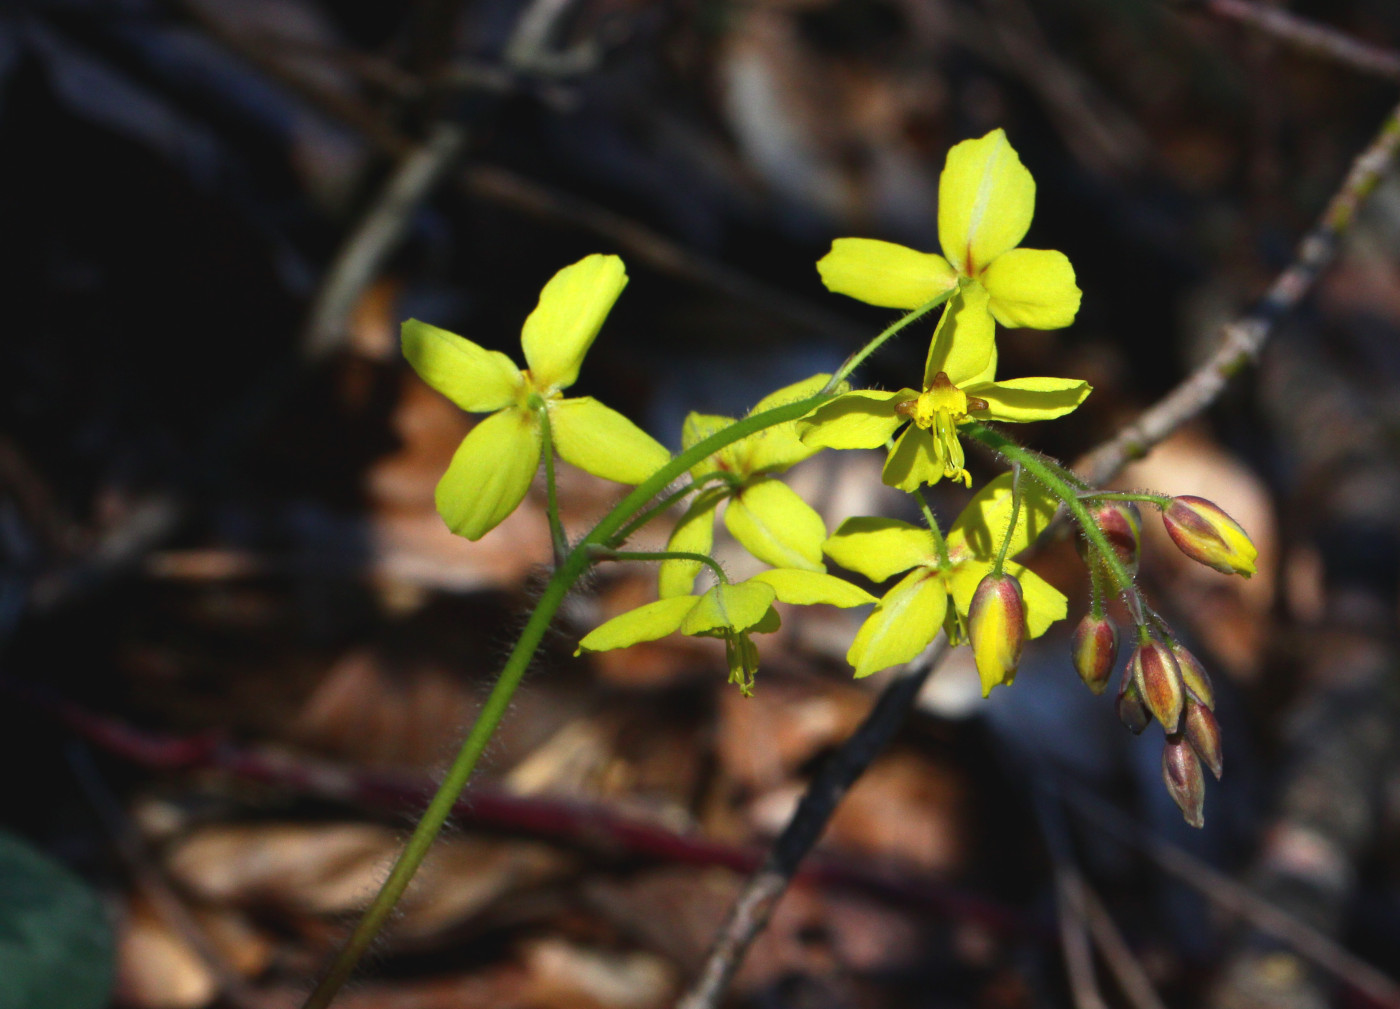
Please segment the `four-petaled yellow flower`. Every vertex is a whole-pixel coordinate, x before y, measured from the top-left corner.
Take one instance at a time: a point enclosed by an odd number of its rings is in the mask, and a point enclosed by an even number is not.
[[[820,515],[775,476],[818,452],[820,448],[804,444],[798,436],[796,422],[787,422],[764,429],[729,445],[690,469],[693,481],[706,483],[678,523],[665,549],[708,555],[713,545],[714,516],[721,502],[728,500],[724,520],[727,529],[753,556],[775,567],[823,572],[822,545],[828,532]],[[658,574],[662,598],[690,594],[701,564],[697,561],[670,560],[663,563]],[[750,411],[750,415],[809,398],[825,387],[830,375],[820,374],[770,393]],[[682,443],[685,450],[736,422],[730,417],[690,413],[683,426]]]
[[[475,541],[495,527],[520,504],[541,462],[543,439],[542,412],[548,416],[553,445],[564,460],[594,475],[629,484],[641,483],[669,460],[670,452],[626,418],[590,397],[563,398],[560,391],[575,383],[583,359],[627,280],[623,262],[616,256],[594,254],[558,272],[543,289],[537,306],[524,323],[521,341],[528,370],[521,370],[503,353],[487,350],[469,340],[413,319],[405,323],[402,331],[403,353],[424,381],[468,412],[491,412],[465,437],[436,489],[436,508],[452,531]]]
[[[826,544],[825,552],[835,562],[878,583],[906,570],[908,574],[883,596],[854,639],[846,657],[858,678],[915,658],[944,628],[955,645],[965,637],[967,614],[978,585],[991,570],[1004,535],[1012,537],[1006,554],[1012,557],[1040,535],[1055,513],[1057,501],[1034,485],[1022,487],[1022,503],[1014,531],[1009,529],[1012,507],[1011,474],[1003,474],[980,491],[953,523],[947,537],[948,563],[941,561],[932,531],[893,519],[863,517],[846,520]],[[1066,614],[1066,597],[1022,565],[1007,561],[1003,570],[1019,580],[1025,605],[1027,637],[1038,637]],[[983,683],[985,695],[999,681]]]
[[[989,296],[985,309],[1005,326],[1053,329],[1070,325],[1077,312],[1081,296],[1070,261],[1059,251],[1017,248],[1030,226],[1035,202],[1035,182],[1000,128],[979,139],[963,141],[950,150],[940,182],[938,224],[943,256],[919,252],[893,243],[861,238],[837,238],[830,252],[816,265],[828,289],[883,308],[914,309],[962,284],[984,288]]]
[[[986,310],[988,295],[979,285],[965,285],[952,297],[936,330],[927,359],[922,391],[907,388],[892,392],[868,390],[845,393],[816,410],[799,425],[803,442],[809,446],[842,449],[881,447],[903,425],[908,424],[889,453],[882,475],[884,482],[909,492],[945,477],[971,483],[964,467],[965,457],[958,436],[958,425],[970,419],[1010,422],[1024,422],[1056,418],[1074,410],[1092,391],[1083,380],[1037,377],[993,382],[997,361],[993,322]]]

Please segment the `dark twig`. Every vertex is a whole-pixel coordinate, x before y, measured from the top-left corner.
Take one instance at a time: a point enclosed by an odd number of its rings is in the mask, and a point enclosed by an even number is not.
[[[317,294],[302,338],[302,354],[313,359],[325,356],[343,343],[347,332],[347,322],[364,290],[371,284],[385,262],[403,240],[415,214],[462,151],[467,136],[463,128],[453,123],[443,122],[435,126],[425,142],[403,157],[330,265]]]
[[[1200,8],[1214,15],[1241,23],[1301,50],[1322,56],[1361,72],[1394,81],[1400,81],[1400,52],[1368,44],[1334,28],[1303,18],[1284,9],[1247,0],[1200,0],[1183,6]]]
[[[1261,302],[1250,312],[1224,326],[1220,344],[1210,358],[1144,414],[1081,460],[1076,469],[1090,484],[1099,485],[1111,478],[1128,462],[1141,457],[1192,418],[1200,414],[1220,396],[1231,377],[1256,360],[1279,319],[1294,309],[1335,255],[1340,239],[1348,232],[1360,206],[1392,162],[1400,145],[1400,106],[1395,107],[1369,145],[1355,158],[1345,179],[1310,232],[1300,241],[1293,260],[1276,278]]]
[[[678,1009],[711,1009],[718,1004],[754,939],[761,932],[806,855],[817,842],[841,799],[886,747],[905,720],[927,678],[948,650],[947,639],[941,636],[922,656],[900,669],[881,694],[863,722],[816,774],[784,829],[770,849],[761,867],[747,882],[720,931],[692,988],[678,1001]]]
[[[1161,868],[1194,888],[1218,906],[1237,915],[1366,996],[1380,1006],[1400,1009],[1400,984],[1346,950],[1333,939],[1266,900],[1247,887],[1171,843],[1155,835],[1107,803],[1083,789],[1064,782],[1064,792],[1067,802],[1104,832],[1138,849]]]

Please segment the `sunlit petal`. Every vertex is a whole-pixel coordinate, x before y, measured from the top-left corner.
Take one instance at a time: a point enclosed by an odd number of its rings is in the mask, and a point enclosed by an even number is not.
[[[945,373],[954,386],[960,386],[984,371],[993,357],[995,345],[995,324],[987,309],[989,295],[980,285],[974,283],[963,286],[946,307],[935,332],[926,361],[924,388],[931,388],[937,373]]]
[[[988,482],[963,509],[948,531],[947,542],[949,549],[956,556],[991,558],[999,551],[1003,537],[1007,534],[1012,508],[1012,474],[1005,473]],[[1013,557],[1035,540],[1048,525],[1058,507],[1058,501],[1032,479],[1023,476],[1021,487],[1021,503],[1017,524],[1007,555]]]
[[[970,411],[970,416],[1005,422],[1027,422],[1057,418],[1075,410],[1092,391],[1092,386],[1081,380],[1050,377],[1029,377],[965,387],[964,392],[970,397],[980,398],[987,403],[987,408]]]
[[[1035,182],[1000,128],[981,138],[961,142],[950,150],[940,181],[939,204],[939,235],[944,254],[952,264],[968,276],[976,277],[987,264],[1019,244],[1031,224],[1035,197]]]
[[[715,512],[722,495],[711,491],[701,493],[693,502],[677,524],[666,546],[667,551],[682,552],[708,555],[712,549]],[[668,560],[661,563],[658,576],[660,598],[666,598],[690,594],[702,565],[701,561],[679,560]]]
[[[594,254],[558,272],[543,289],[537,306],[527,319],[522,330],[522,347],[537,388],[567,388],[576,380],[581,363],[607,315],[628,280],[622,260],[615,256]]]
[[[797,494],[779,480],[767,479],[751,484],[731,500],[725,512],[725,524],[730,533],[755,557],[775,567],[823,571],[822,545],[826,537],[826,528],[821,516]]]
[[[824,546],[825,553],[837,564],[877,582],[883,581],[896,574],[916,566],[936,564],[936,543],[931,531],[898,520],[873,517],[857,517],[845,520]]]
[[[912,660],[925,649],[941,629],[948,602],[947,592],[940,577],[926,570],[920,569],[912,572],[881,599],[870,616],[861,626],[847,654],[847,660],[855,668],[855,677],[864,677],[885,668]]]
[[[678,631],[685,616],[693,610],[699,601],[699,597],[686,596],[658,600],[614,617],[593,630],[581,640],[575,653],[605,651],[625,647],[642,642],[656,640]]]
[[[473,342],[443,329],[415,320],[409,320],[402,325],[402,348],[405,357],[424,381],[464,410],[472,412],[490,412],[514,404],[523,385],[523,376],[510,358],[499,352],[486,350]]]
[[[642,483],[672,458],[665,448],[624,416],[590,397],[552,400],[548,405],[554,443],[562,459],[594,475],[632,485]]]
[[[998,257],[986,268],[981,279],[991,297],[989,309],[998,322],[1007,327],[1025,327],[1045,330],[1063,328],[1073,322],[1081,302],[1081,292],[1075,282],[1075,273],[1067,257],[1059,251],[1015,248]]]
[[[696,606],[686,615],[681,624],[681,631],[688,635],[704,634],[725,628],[741,631],[759,627],[769,616],[776,593],[772,586],[750,580],[736,584],[718,584],[699,597]]]
[[[882,447],[906,419],[896,412],[899,404],[918,398],[918,392],[903,388],[897,392],[865,391],[849,392],[822,406],[797,425],[801,440],[807,445],[822,448],[849,449]]]
[[[524,497],[538,468],[541,456],[541,430],[535,414],[523,409],[509,408],[485,418],[470,431],[457,450],[437,487],[435,496],[437,509],[452,532],[472,540],[481,538],[514,511]]]
[[[847,608],[876,602],[876,598],[864,590],[842,579],[831,575],[810,571],[786,569],[774,569],[756,574],[749,580],[769,584],[776,592],[778,600],[789,604],[800,605],[824,604]]]
[[[922,253],[894,243],[865,238],[841,238],[834,241],[830,252],[817,263],[817,268],[826,287],[833,292],[844,294],[875,306],[903,309],[917,308],[952,288],[957,283],[957,273],[943,257],[933,254]]]
[[[882,482],[911,494],[923,485],[936,483],[944,477],[945,465],[937,450],[938,444],[929,431],[910,425],[898,438],[886,461],[882,474]]]

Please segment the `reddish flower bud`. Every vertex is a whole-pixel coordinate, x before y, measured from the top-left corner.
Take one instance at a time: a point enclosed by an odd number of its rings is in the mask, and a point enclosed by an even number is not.
[[[1183,717],[1183,734],[1197,755],[1218,781],[1223,772],[1223,758],[1219,725],[1211,710],[1188,696]]]
[[[1133,502],[1109,501],[1089,502],[1089,512],[1109,543],[1119,561],[1127,570],[1130,575],[1135,575],[1138,569],[1141,546],[1141,513]],[[1081,538],[1078,543],[1080,553],[1087,566],[1091,562],[1092,552],[1086,538]]]
[[[1129,668],[1141,697],[1168,734],[1178,731],[1184,702],[1185,692],[1178,665],[1169,648],[1155,639],[1151,639],[1137,647],[1130,660]]]
[[[1136,735],[1141,733],[1151,721],[1151,714],[1143,700],[1134,681],[1131,668],[1125,670],[1120,685],[1120,689],[1116,702],[1116,708],[1119,719]]]
[[[1203,827],[1204,778],[1196,753],[1181,735],[1169,735],[1164,748],[1162,768],[1163,779],[1168,791],[1182,812],[1187,824],[1198,828]]]
[[[968,632],[984,695],[988,695],[994,686],[1013,682],[1019,663],[1026,635],[1026,610],[1021,588],[1017,579],[1004,573],[999,575],[988,573],[978,585],[968,609]]]
[[[1195,496],[1180,496],[1173,499],[1163,513],[1163,521],[1167,531],[1180,550],[1193,559],[1224,573],[1237,573],[1249,578],[1255,571],[1257,549],[1237,522],[1212,502]]]
[[[1117,628],[1110,619],[1090,613],[1083,618],[1075,630],[1072,642],[1072,657],[1075,668],[1084,683],[1096,695],[1102,694],[1107,686],[1117,658],[1119,638]]]
[[[1193,654],[1178,643],[1173,642],[1171,646],[1172,655],[1176,658],[1184,685],[1189,693],[1204,706],[1213,710],[1215,701],[1212,682],[1203,665]]]

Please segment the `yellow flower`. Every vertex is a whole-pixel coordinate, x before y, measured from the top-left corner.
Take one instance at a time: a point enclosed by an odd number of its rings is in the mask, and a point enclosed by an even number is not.
[[[1035,539],[1053,517],[1058,501],[1034,485],[1023,486],[1021,507],[1015,530],[1009,530],[1012,503],[1011,474],[1002,475],[982,489],[954,522],[947,536],[948,563],[941,561],[932,531],[893,519],[862,517],[847,520],[826,543],[825,552],[833,561],[874,581],[884,581],[901,572],[909,572],[883,597],[857,633],[846,657],[858,678],[915,658],[944,628],[955,645],[965,637],[968,613],[979,583],[990,573],[1003,536],[1011,535],[1007,556],[1013,556]],[[1066,596],[1021,565],[1007,561],[1003,571],[1019,581],[1025,606],[1025,635],[1036,638],[1066,614]],[[1001,680],[984,680],[984,694]]]
[[[844,449],[881,447],[908,422],[889,454],[882,475],[884,482],[909,492],[945,477],[971,483],[964,468],[965,456],[957,434],[958,426],[970,419],[1017,422],[1051,419],[1072,412],[1092,391],[1083,380],[1040,377],[993,381],[997,364],[993,321],[987,312],[988,293],[978,285],[966,285],[955,294],[945,310],[930,347],[922,391],[907,388],[892,392],[865,390],[846,393],[818,408],[798,426],[803,442],[810,446]]]
[[[713,545],[714,518],[721,503],[728,500],[723,520],[730,533],[754,556],[773,567],[823,572],[822,545],[828,532],[820,515],[775,476],[818,452],[819,448],[805,444],[798,438],[796,421],[772,426],[731,444],[690,469],[693,481],[707,481],[673,531],[666,550],[708,555]],[[660,594],[663,598],[689,594],[701,566],[698,561],[668,560],[661,565],[659,574]],[[770,393],[752,408],[751,415],[811,397],[824,388],[830,375],[820,374]],[[682,439],[685,450],[736,422],[732,417],[690,413],[684,422]]]
[[[491,412],[463,440],[435,491],[438,511],[453,532],[476,541],[496,526],[520,504],[542,458],[543,430],[539,410],[547,410],[554,447],[564,460],[595,475],[629,484],[641,483],[669,460],[669,452],[625,417],[590,397],[563,398],[560,391],[575,383],[581,363],[612,306],[628,281],[620,258],[594,254],[558,272],[543,289],[537,306],[523,325],[521,343],[528,370],[520,370],[506,355],[414,319],[402,325],[403,354],[425,382],[468,412]]]
[[[923,253],[889,242],[858,238],[839,238],[817,267],[828,289],[877,306],[902,309],[918,308],[961,283],[976,284],[988,293],[987,311],[1004,326],[1054,329],[1070,325],[1077,312],[1081,296],[1070,261],[1059,251],[1016,248],[1029,228],[1034,210],[1035,182],[1000,128],[981,138],[961,142],[950,150],[939,185],[939,237],[944,255]]]

